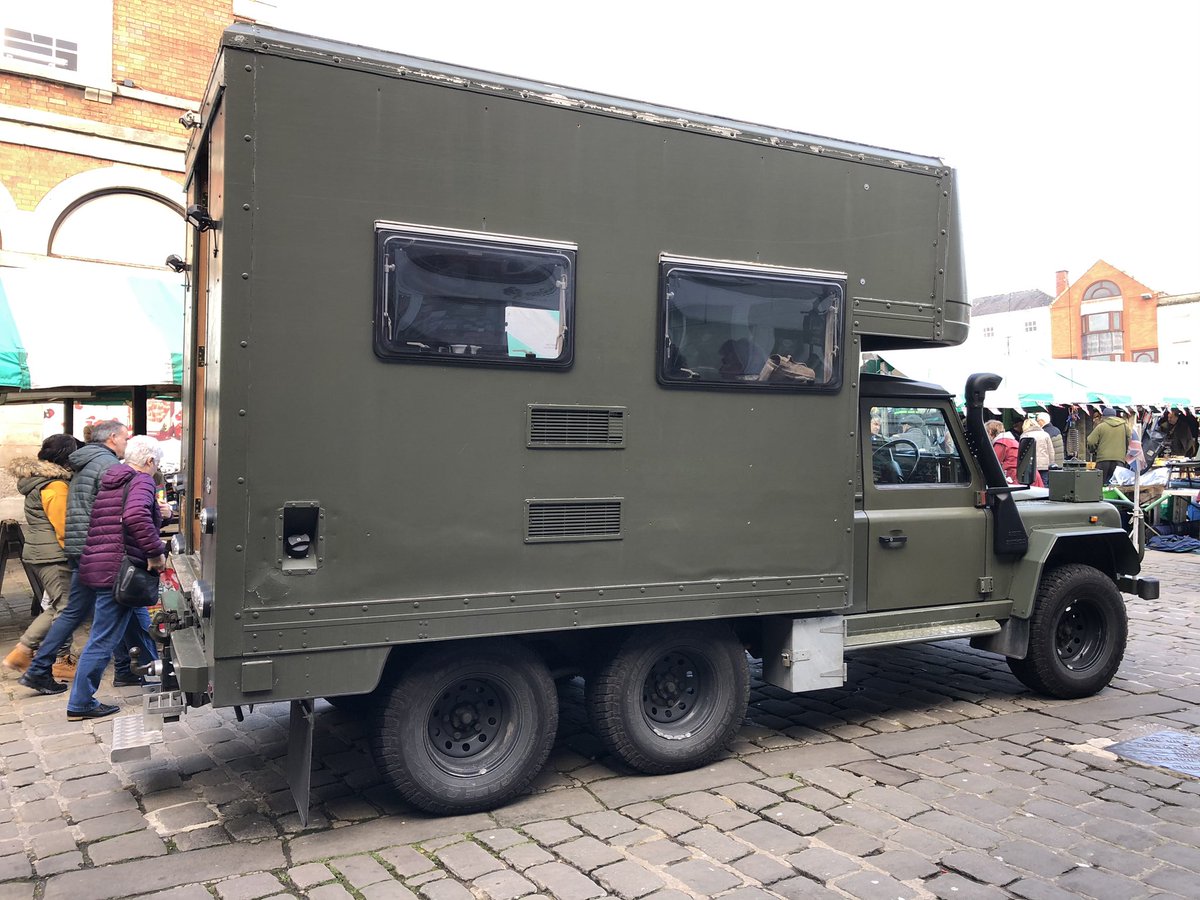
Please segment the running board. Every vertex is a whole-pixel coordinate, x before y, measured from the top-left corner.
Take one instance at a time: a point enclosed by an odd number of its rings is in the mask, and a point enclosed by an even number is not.
[[[163,743],[162,725],[165,720],[176,721],[186,708],[185,696],[177,690],[143,695],[143,708],[140,714],[126,715],[113,720],[113,735],[110,757],[110,762],[124,762],[151,757],[151,746]]]
[[[930,625],[904,626],[890,629],[849,634],[845,637],[845,647],[847,651],[877,647],[994,635],[1001,631],[1000,621],[989,619],[960,623],[946,623]]]

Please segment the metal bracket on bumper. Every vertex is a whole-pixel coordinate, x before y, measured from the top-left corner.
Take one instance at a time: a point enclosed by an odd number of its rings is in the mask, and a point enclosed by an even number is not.
[[[1142,599],[1151,600],[1158,599],[1160,595],[1159,578],[1124,575],[1118,575],[1116,584],[1123,593],[1133,594]]]

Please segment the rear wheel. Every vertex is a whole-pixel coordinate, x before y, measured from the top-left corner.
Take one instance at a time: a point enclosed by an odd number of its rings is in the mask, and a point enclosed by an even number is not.
[[[676,772],[705,765],[721,754],[740,728],[748,701],[749,676],[745,650],[728,624],[712,623],[642,627],[625,637],[587,683],[588,710],[596,733],[608,750],[634,769],[651,774]]]
[[[380,772],[408,802],[436,814],[466,813],[494,808],[521,794],[545,764],[556,735],[558,714],[557,697],[553,682],[542,660],[526,646],[511,639],[448,644],[432,648],[418,657],[386,688],[382,687],[373,745]]]
[[[1069,564],[1054,569],[1043,576],[1030,625],[1029,649],[1025,660],[1008,658],[1009,669],[1029,688],[1053,697],[1067,699],[1091,696],[1109,684],[1122,660],[1127,638],[1127,618],[1123,599],[1113,580],[1092,566]]]

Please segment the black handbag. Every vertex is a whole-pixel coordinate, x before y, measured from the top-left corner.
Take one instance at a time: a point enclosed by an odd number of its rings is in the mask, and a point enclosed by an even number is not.
[[[127,608],[149,607],[155,605],[159,599],[160,578],[158,573],[150,570],[124,552],[113,585],[113,596],[116,603]],[[124,520],[124,513],[131,482],[126,484],[122,497],[121,518],[122,550],[125,546],[126,534]]]

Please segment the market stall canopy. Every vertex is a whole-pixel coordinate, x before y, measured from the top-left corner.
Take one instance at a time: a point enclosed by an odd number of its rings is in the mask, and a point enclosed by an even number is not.
[[[178,394],[182,378],[183,309],[184,297],[180,275],[168,271],[57,259],[44,259],[24,267],[0,267],[0,401],[13,402],[54,399],[144,386],[153,393]]]
[[[1041,358],[1027,355],[1005,355],[983,351],[976,347],[960,346],[948,348],[901,350],[863,355],[864,368],[942,385],[954,394],[959,405],[963,403],[962,394],[968,375],[981,372],[992,372],[1004,378],[999,388],[989,394],[987,406],[992,409],[1008,408],[1025,410],[1053,405],[1074,404],[1195,408],[1200,402],[1200,373],[1190,373],[1183,367],[1158,364]]]

